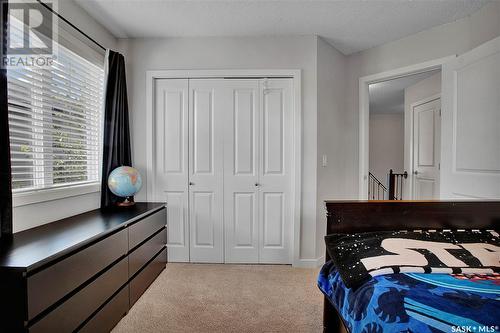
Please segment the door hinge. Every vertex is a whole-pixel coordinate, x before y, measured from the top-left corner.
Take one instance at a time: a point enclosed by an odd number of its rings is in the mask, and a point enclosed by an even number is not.
[[[439,109],[439,115],[441,118],[442,113],[441,109]]]
[[[262,81],[262,85],[264,89],[264,91],[267,90],[268,86],[268,79],[266,78],[265,77]]]
[[[440,163],[438,163],[438,170],[440,170]]]

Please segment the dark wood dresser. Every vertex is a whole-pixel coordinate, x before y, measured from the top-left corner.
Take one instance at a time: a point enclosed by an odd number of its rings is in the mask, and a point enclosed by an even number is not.
[[[11,240],[1,240],[0,251],[0,332],[108,332],[113,328],[166,266],[166,244],[167,236],[165,203],[138,203],[134,206],[91,211],[15,234]]]

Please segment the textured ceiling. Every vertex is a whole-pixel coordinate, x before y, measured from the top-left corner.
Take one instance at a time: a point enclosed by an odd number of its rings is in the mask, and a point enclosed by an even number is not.
[[[224,1],[202,0],[181,1],[175,0],[74,0],[117,37],[124,38],[159,37],[216,36],[264,36],[287,35],[320,35],[345,55],[360,51],[398,39],[432,27],[457,20],[476,11],[489,1],[485,0],[348,0],[339,1],[289,0],[228,0]]]
[[[437,70],[408,76],[396,79],[373,84],[369,86],[369,93],[370,99],[369,110],[370,114],[404,113],[404,89],[418,82],[439,72],[439,70]]]

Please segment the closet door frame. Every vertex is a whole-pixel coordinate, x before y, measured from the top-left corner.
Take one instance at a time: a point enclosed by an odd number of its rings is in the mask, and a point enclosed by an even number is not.
[[[289,250],[293,266],[300,266],[300,231],[301,209],[301,194],[302,128],[301,73],[301,69],[287,69],[237,70],[152,70],[146,72],[146,127],[147,175],[147,201],[162,201],[165,199],[156,197],[155,160],[156,142],[154,105],[155,99],[155,81],[159,79],[224,78],[289,78],[293,80],[293,102],[292,137],[294,138],[292,146],[291,179],[292,226],[291,239]]]

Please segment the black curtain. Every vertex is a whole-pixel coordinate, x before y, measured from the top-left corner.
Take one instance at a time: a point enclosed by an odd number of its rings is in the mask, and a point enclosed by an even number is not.
[[[104,133],[103,160],[101,194],[101,208],[112,206],[123,199],[116,196],[111,193],[107,185],[107,179],[112,170],[120,166],[131,166],[131,157],[130,140],[127,89],[125,73],[125,64],[123,55],[113,51],[109,51],[108,60],[108,74],[105,98]]]
[[[12,189],[11,178],[10,147],[8,117],[8,106],[7,83],[7,70],[0,64],[0,93],[0,108],[1,112],[0,117],[0,228],[0,236],[3,240],[7,236],[12,235]],[[7,49],[8,5],[8,1],[0,1],[2,16],[2,50],[1,48],[2,61]]]

